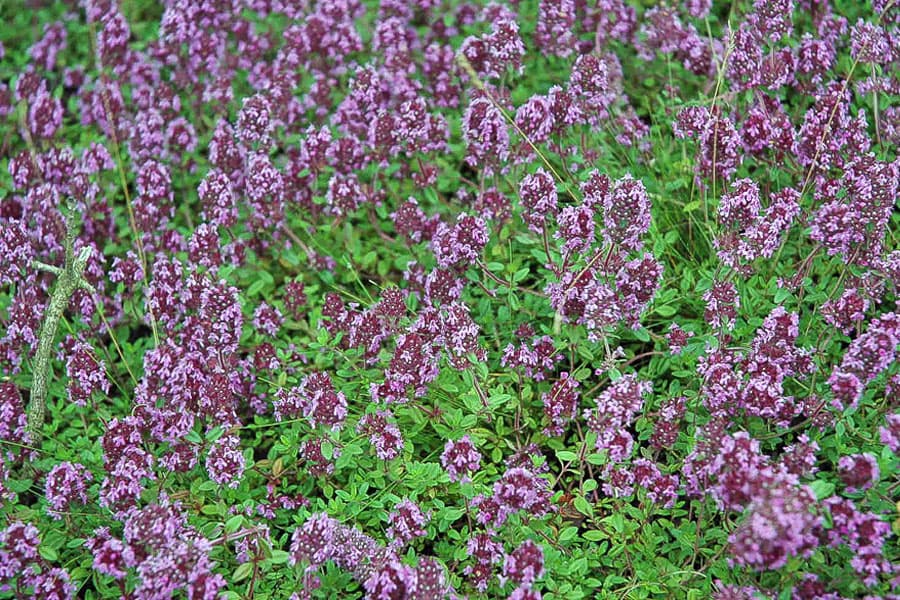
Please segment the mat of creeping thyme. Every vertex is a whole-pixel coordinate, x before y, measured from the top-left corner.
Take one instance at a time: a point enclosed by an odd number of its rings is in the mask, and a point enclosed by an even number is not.
[[[900,598],[900,392],[898,287],[900,283],[900,0],[502,0],[23,0],[0,4],[0,599],[238,600],[624,599],[821,600]]]

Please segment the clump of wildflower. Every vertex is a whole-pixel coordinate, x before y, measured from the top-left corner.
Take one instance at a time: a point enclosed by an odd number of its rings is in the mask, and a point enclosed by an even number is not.
[[[257,306],[254,312],[252,323],[255,329],[261,331],[270,336],[276,336],[284,320],[283,316],[277,308],[267,303],[263,302]]]
[[[550,436],[559,436],[563,434],[564,426],[577,416],[579,397],[577,390],[578,382],[566,372],[563,372],[550,390],[542,395],[542,402],[544,406],[544,412],[549,421],[549,425],[544,429],[544,434]]]
[[[473,216],[461,214],[453,225],[447,225],[441,221],[438,225],[431,242],[438,264],[441,268],[448,268],[465,267],[479,260],[481,253],[488,241],[488,233],[486,224],[481,218]]]
[[[225,435],[214,442],[208,453],[206,461],[206,468],[211,480],[223,485],[233,488],[238,487],[245,468],[245,460],[240,447],[240,438],[236,435]]]
[[[588,427],[597,434],[596,447],[598,451],[606,451],[611,463],[621,462],[630,456],[634,445],[634,439],[627,429],[643,406],[644,396],[652,392],[651,382],[639,380],[635,374],[628,374],[614,382],[596,397],[594,409],[585,410],[584,414]]]
[[[467,553],[473,562],[464,568],[464,572],[469,578],[470,583],[478,590],[482,592],[486,590],[495,566],[503,558],[502,545],[497,542],[487,533],[479,533],[469,538],[467,545]]]
[[[388,517],[389,526],[386,532],[391,546],[399,550],[416,538],[426,535],[425,527],[430,520],[430,516],[422,511],[417,504],[408,499],[404,499],[395,505],[393,510]]]
[[[611,193],[605,196],[603,204],[604,238],[607,243],[614,244],[626,252],[634,252],[640,250],[643,244],[642,238],[649,229],[651,201],[643,183],[629,175],[616,181]]]
[[[335,551],[334,536],[338,522],[324,513],[314,513],[304,523],[296,528],[291,536],[290,555],[290,564],[304,563],[311,567],[316,567],[331,559]]]
[[[815,505],[815,495],[809,487],[797,485],[791,478],[777,478],[771,482],[758,488],[749,506],[749,511],[744,521],[729,538],[730,548],[734,562],[760,570],[772,570],[780,568],[793,556],[808,557],[818,545],[817,532],[821,521],[810,509]]]
[[[712,327],[730,329],[734,327],[737,312],[740,307],[740,298],[736,286],[728,281],[719,280],[713,282],[712,287],[702,295],[706,302],[705,319]]]
[[[393,414],[389,411],[380,410],[373,413],[366,414],[360,420],[357,427],[358,432],[368,436],[370,442],[375,449],[376,455],[380,460],[391,460],[397,457],[403,449],[404,443],[401,433],[396,424],[391,421]]]
[[[821,307],[822,315],[826,322],[845,334],[849,334],[855,326],[863,321],[870,304],[869,299],[860,293],[859,289],[851,288],[845,290],[839,298],[827,300]]]
[[[47,475],[45,483],[45,496],[49,505],[48,512],[56,519],[62,518],[59,513],[66,511],[73,502],[79,502],[84,505],[87,501],[87,486],[93,479],[93,474],[81,464],[68,462],[61,462],[53,467]]]
[[[67,374],[69,378],[68,393],[70,401],[79,406],[86,406],[95,391],[108,392],[110,384],[105,371],[105,363],[95,358],[92,347],[82,342],[77,342],[73,348],[66,362]]]
[[[450,477],[451,481],[460,482],[470,481],[470,475],[478,471],[481,464],[481,455],[467,434],[458,440],[448,440],[441,456],[441,462]]]
[[[681,354],[689,339],[694,336],[694,333],[683,329],[676,323],[672,322],[666,335],[666,339],[668,343],[669,352],[673,355]]]
[[[896,453],[900,452],[900,413],[885,415],[885,425],[879,428],[880,441],[887,446],[892,452]]]
[[[852,493],[865,490],[871,487],[878,478],[879,474],[879,470],[876,457],[869,453],[863,453],[859,454],[842,456],[838,462],[838,474],[842,481],[847,487],[847,491]]]
[[[539,234],[548,223],[546,219],[554,217],[558,210],[558,196],[555,183],[551,175],[542,168],[538,168],[535,173],[525,176],[519,184],[519,193],[523,208],[522,217],[529,229]]]
[[[488,99],[481,97],[472,101],[464,114],[462,125],[464,139],[467,145],[466,163],[473,167],[478,167],[482,169],[488,174],[492,173],[505,163],[509,156],[510,150],[510,140],[506,122],[501,112]]]
[[[415,569],[396,560],[392,560],[381,565],[372,570],[368,578],[363,582],[363,586],[366,591],[366,598],[374,600],[393,598],[408,598],[416,596],[417,582]]]
[[[676,137],[689,137],[698,139],[698,147],[695,162],[695,179],[699,185],[703,185],[703,179],[715,177],[728,180],[733,176],[743,159],[741,138],[732,120],[716,111],[712,113],[705,107],[689,107],[680,112],[674,128]]]
[[[667,448],[672,446],[677,440],[680,429],[680,423],[686,412],[687,408],[687,398],[680,396],[666,400],[661,406],[658,417],[655,422],[653,435],[650,440],[651,444],[656,448]]]
[[[544,559],[542,547],[529,540],[524,540],[512,553],[506,554],[503,565],[502,578],[521,585],[529,585],[544,575]]]
[[[255,144],[267,144],[274,125],[271,116],[272,106],[268,99],[262,93],[243,99],[243,105],[238,115],[236,127],[236,136],[248,149]]]
[[[478,344],[479,327],[470,316],[469,308],[465,304],[458,302],[453,302],[441,316],[441,334],[438,342],[446,348],[451,365],[458,370],[466,369],[471,363],[469,356],[473,355],[476,361],[482,362],[487,359],[487,351]]]
[[[896,359],[897,346],[900,341],[900,317],[894,313],[888,313],[872,320],[864,333],[852,341],[845,352],[840,365],[835,368],[828,380],[833,394],[832,405],[839,409],[857,406],[866,385],[874,379]]]
[[[551,56],[568,57],[573,51],[576,41],[573,33],[576,15],[575,6],[573,0],[541,0],[539,5],[537,25],[535,31],[535,45],[546,55]]]
[[[594,212],[589,206],[583,205],[565,207],[557,216],[559,228],[554,234],[555,238],[563,240],[562,251],[566,253],[586,253],[595,241],[595,231]]]

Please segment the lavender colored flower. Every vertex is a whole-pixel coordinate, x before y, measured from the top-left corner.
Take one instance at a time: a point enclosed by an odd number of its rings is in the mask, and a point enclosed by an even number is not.
[[[467,145],[466,163],[473,167],[482,168],[487,174],[491,174],[508,159],[510,150],[510,140],[506,122],[502,114],[491,101],[482,97],[473,100],[469,105],[463,117],[462,125],[463,135]]]
[[[236,127],[236,134],[238,138],[248,149],[257,143],[265,145],[268,141],[274,125],[271,116],[272,107],[268,99],[263,94],[257,94],[243,100],[243,105],[238,115]]]
[[[544,412],[549,421],[549,425],[544,429],[544,434],[550,436],[562,436],[566,424],[576,417],[578,411],[579,397],[577,390],[578,382],[565,371],[554,384],[549,392],[542,395],[542,402],[544,406]]]
[[[895,454],[900,453],[900,413],[885,415],[885,425],[879,429],[880,438],[881,442],[887,446]]]
[[[385,563],[374,569],[362,584],[366,592],[365,600],[392,600],[396,598],[412,598],[416,596],[417,579],[415,569],[396,560]]]
[[[860,323],[864,320],[866,312],[869,308],[869,299],[863,296],[858,289],[849,288],[844,290],[840,298],[827,300],[821,307],[821,312],[825,321],[832,326],[844,333],[848,334],[853,331],[855,325]]]
[[[527,148],[524,155],[530,158],[534,155],[531,143],[537,144],[547,141],[555,126],[555,120],[550,99],[546,96],[534,95],[516,110],[515,121],[517,127],[527,138],[524,144]]]
[[[572,54],[575,44],[574,30],[576,17],[575,4],[572,0],[541,0],[539,5],[537,25],[535,31],[535,44],[545,55],[552,56],[566,57]]]
[[[383,460],[391,460],[397,457],[403,449],[404,443],[401,433],[396,424],[389,421],[394,415],[389,411],[378,411],[364,415],[360,420],[357,427],[358,432],[368,436],[370,443],[374,446],[377,457]]]
[[[109,537],[108,532],[101,532],[97,531],[94,537],[88,539],[84,544],[93,553],[93,569],[99,573],[118,579],[126,578],[129,568],[138,564],[133,548],[121,540]]]
[[[542,547],[529,540],[525,540],[511,553],[506,555],[503,564],[503,579],[527,586],[544,575],[544,559]]]
[[[615,97],[615,92],[611,88],[611,77],[609,65],[599,56],[595,54],[583,54],[578,57],[573,65],[569,81],[569,89],[581,106],[583,113],[602,117],[606,117],[606,110]]]
[[[525,176],[519,184],[519,193],[523,207],[522,217],[530,230],[539,234],[547,224],[547,219],[555,216],[558,210],[558,196],[555,183],[551,175],[542,168],[538,168],[535,173]]]
[[[17,574],[22,573],[38,558],[38,547],[40,543],[40,532],[34,525],[23,523],[19,521],[13,521],[4,529],[0,531],[0,565],[3,569],[0,573],[0,582],[5,583],[15,578]]]
[[[315,477],[326,477],[332,475],[335,469],[334,461],[342,454],[339,448],[333,448],[330,457],[326,457],[323,448],[324,444],[331,443],[327,439],[319,437],[311,439],[307,439],[301,443],[298,453],[298,459],[302,462],[309,473]]]
[[[399,551],[414,539],[426,535],[425,527],[430,522],[430,515],[424,513],[417,504],[408,499],[404,499],[395,505],[393,511],[388,515],[389,526],[386,532],[391,546]]]
[[[792,29],[792,16],[794,8],[794,0],[755,0],[753,13],[751,14],[750,21],[757,28],[760,35],[767,37],[774,42],[791,33]]]
[[[461,370],[467,368],[471,363],[470,356],[474,356],[475,362],[483,362],[487,360],[486,350],[479,345],[478,338],[480,331],[478,325],[472,320],[468,306],[459,302],[453,302],[447,307],[446,312],[441,314],[441,329],[440,342],[447,352],[449,361],[454,368]]]
[[[492,499],[497,507],[497,512],[493,517],[493,524],[497,527],[501,527],[511,515],[523,510],[534,517],[540,518],[551,512],[554,508],[550,501],[552,493],[548,482],[529,469],[513,467],[506,470],[499,480],[495,482],[492,488]]]
[[[59,513],[66,511],[73,502],[87,503],[87,486],[93,479],[92,473],[79,463],[62,462],[53,467],[47,475],[45,483],[45,496],[49,505],[48,512],[56,519],[61,518]]]
[[[415,332],[398,335],[394,354],[385,373],[385,381],[381,384],[372,384],[371,392],[374,399],[386,402],[403,403],[408,401],[410,391],[414,397],[423,397],[427,391],[427,384],[436,379],[439,373],[437,349],[429,337]]]
[[[594,212],[588,205],[583,205],[565,207],[557,216],[559,228],[554,234],[555,238],[563,240],[562,251],[566,253],[586,253],[595,241],[595,231]]]
[[[694,336],[693,332],[686,331],[680,327],[677,323],[671,323],[665,338],[667,339],[670,354],[676,355],[680,354],[683,350],[689,339]]]
[[[678,495],[679,480],[677,475],[663,475],[656,463],[644,458],[640,458],[633,461],[632,472],[635,484],[644,489],[649,500],[666,508],[670,508],[674,505]]]
[[[23,579],[33,588],[35,596],[34,597],[46,600],[70,600],[75,598],[75,593],[78,587],[71,580],[68,572],[64,569],[55,567],[39,573],[26,573]]]
[[[863,453],[859,454],[842,456],[838,462],[838,475],[847,487],[847,491],[852,493],[866,490],[871,487],[878,478],[879,474],[878,464],[875,456],[869,453]]]
[[[212,169],[198,186],[198,195],[203,206],[204,216],[212,222],[220,226],[227,227],[233,226],[237,221],[238,215],[235,196],[231,179],[223,172],[217,169]]]
[[[324,513],[315,513],[307,518],[305,522],[294,530],[291,538],[290,553],[290,564],[306,563],[311,567],[317,567],[331,558],[337,550],[334,538],[336,529],[339,525],[337,521]]]
[[[710,289],[703,294],[703,298],[706,302],[705,319],[712,327],[730,329],[734,327],[735,321],[740,304],[740,297],[736,287],[733,283],[725,281],[715,281]]]
[[[541,600],[542,596],[541,592],[525,585],[523,585],[514,589],[512,593],[508,596],[508,600]]]
[[[262,301],[257,307],[254,312],[252,323],[257,330],[261,331],[270,336],[276,336],[284,320],[283,316],[277,308]]]
[[[615,463],[625,460],[631,453],[634,441],[627,429],[643,406],[643,397],[651,392],[652,384],[647,381],[640,381],[635,374],[628,374],[617,380],[597,396],[594,409],[585,410],[584,414],[588,427],[598,435],[596,445],[598,451],[607,450],[610,462]]]
[[[851,56],[862,63],[885,64],[891,60],[891,44],[888,36],[880,25],[867,22],[860,19],[851,29]]]
[[[240,447],[240,438],[236,435],[226,435],[215,441],[209,451],[206,460],[206,468],[211,480],[234,489],[239,486],[245,467],[245,460]]]
[[[650,214],[651,202],[643,183],[627,175],[616,181],[611,193],[605,197],[603,205],[603,218],[605,227],[603,232],[604,238],[607,242],[619,246],[625,251],[638,251],[642,246],[641,238],[648,231],[650,224]]]
[[[772,570],[780,568],[793,556],[808,557],[818,545],[817,531],[820,519],[810,509],[815,503],[815,495],[809,487],[797,485],[790,480],[777,479],[770,484],[762,486],[752,500],[745,520],[729,538],[730,549],[734,562],[760,570]]]
[[[453,225],[447,225],[443,222],[439,222],[431,242],[439,267],[448,268],[467,266],[478,260],[489,239],[486,223],[479,217],[461,214]]]
[[[470,475],[480,469],[482,457],[467,434],[458,440],[447,440],[441,458],[441,462],[450,477],[451,481],[464,483],[470,481]]]
[[[66,362],[67,374],[69,378],[68,392],[69,400],[79,406],[86,406],[95,391],[108,392],[110,384],[105,371],[105,363],[96,359],[90,346],[79,341],[74,347]]]
[[[31,100],[28,113],[28,128],[32,136],[39,139],[51,139],[62,125],[63,109],[60,100],[50,95],[43,87],[40,92]]]
[[[302,398],[301,406],[303,414],[308,418],[312,427],[323,425],[330,428],[334,431],[340,430],[347,415],[347,401],[343,393],[335,390],[332,380],[327,373],[315,372],[304,377],[298,391]]]
[[[444,598],[448,591],[448,585],[446,571],[442,564],[434,558],[428,557],[420,557],[418,563],[416,570],[416,577],[417,581],[416,588],[415,600],[429,600],[435,598]]]
[[[656,448],[667,448],[672,446],[677,440],[680,429],[681,421],[686,412],[687,406],[687,398],[680,396],[666,400],[660,408],[659,415],[654,425],[654,429],[653,434],[650,440],[651,445]]]
[[[468,556],[472,558],[473,563],[465,567],[464,572],[473,586],[482,593],[486,590],[496,564],[500,561],[503,555],[502,550],[502,545],[497,542],[487,533],[479,533],[469,538],[467,545]]]
[[[807,434],[802,434],[798,437],[796,442],[785,447],[781,457],[781,463],[787,472],[799,477],[805,477],[810,476],[818,471],[816,455],[820,448],[816,442],[810,439]]]

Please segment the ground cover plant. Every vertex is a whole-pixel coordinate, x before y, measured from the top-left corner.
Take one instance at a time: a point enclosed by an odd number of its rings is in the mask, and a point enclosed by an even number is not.
[[[5,3],[0,18],[0,598],[246,599],[629,598],[795,599],[899,598],[900,427],[898,186],[900,181],[900,3],[817,0],[652,1],[276,0],[82,1]]]

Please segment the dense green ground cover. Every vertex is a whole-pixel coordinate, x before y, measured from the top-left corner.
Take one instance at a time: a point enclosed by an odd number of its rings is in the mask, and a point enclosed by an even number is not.
[[[621,0],[472,3],[451,1],[84,1],[2,6],[0,55],[0,597],[21,598],[579,598],[895,598],[900,587],[897,454],[900,450],[898,187],[900,183],[900,9],[894,1],[625,2]]]

